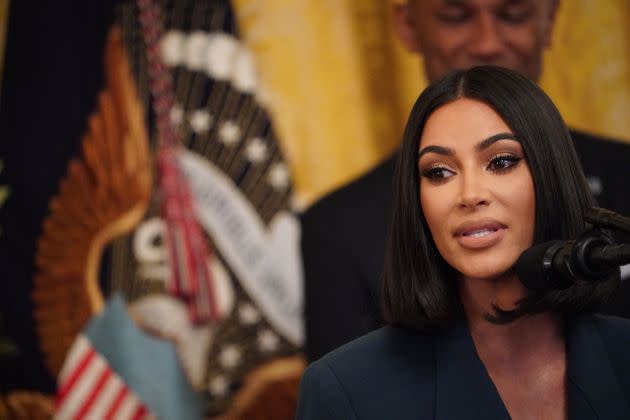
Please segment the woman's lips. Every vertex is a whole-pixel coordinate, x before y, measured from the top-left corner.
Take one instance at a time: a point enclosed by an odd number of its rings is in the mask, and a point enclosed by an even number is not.
[[[503,237],[508,228],[504,225],[497,222],[482,222],[480,223],[466,223],[456,230],[454,235],[460,246],[470,249],[480,249],[492,246],[499,242]]]

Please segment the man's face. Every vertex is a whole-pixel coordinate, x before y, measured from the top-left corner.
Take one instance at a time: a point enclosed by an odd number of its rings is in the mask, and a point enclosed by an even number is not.
[[[477,65],[489,64],[501,66],[517,71],[535,81],[539,79],[541,72],[543,50],[550,45],[552,28],[557,7],[557,0],[411,0],[407,5],[399,6],[396,12],[396,22],[399,33],[409,49],[424,56],[426,76],[430,82],[435,81],[451,70],[468,68]]]

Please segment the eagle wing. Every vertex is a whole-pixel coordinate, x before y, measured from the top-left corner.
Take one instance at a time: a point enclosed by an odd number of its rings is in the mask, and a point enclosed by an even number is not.
[[[47,366],[53,374],[57,374],[72,343],[87,321],[102,309],[104,300],[99,285],[99,267],[104,248],[115,238],[131,231],[141,220],[148,208],[151,194],[152,178],[148,137],[144,120],[145,113],[139,99],[123,44],[121,29],[114,27],[108,35],[105,50],[105,75],[106,87],[99,93],[97,109],[90,115],[86,132],[82,139],[82,151],[80,156],[71,160],[65,176],[60,183],[59,193],[50,201],[49,214],[43,223],[43,232],[37,247],[33,297],[36,327]]]

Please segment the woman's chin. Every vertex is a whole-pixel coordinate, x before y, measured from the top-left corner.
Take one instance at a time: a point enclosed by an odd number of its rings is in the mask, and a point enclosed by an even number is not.
[[[468,253],[454,254],[452,258],[447,259],[447,263],[456,269],[464,278],[492,280],[504,276],[508,273],[513,272],[514,265],[522,251],[519,249],[503,249],[492,252],[485,252],[480,254],[472,255]]]
[[[509,264],[501,264],[469,265],[458,270],[463,278],[479,280],[486,280],[488,281],[503,278],[509,275],[510,277],[514,274],[513,263]]]

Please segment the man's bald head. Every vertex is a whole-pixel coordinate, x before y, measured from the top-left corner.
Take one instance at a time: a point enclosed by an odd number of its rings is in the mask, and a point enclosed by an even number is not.
[[[499,65],[519,72],[537,82],[542,74],[542,61],[544,49],[550,46],[552,31],[558,5],[558,0],[410,0],[395,2],[395,23],[398,34],[409,50],[421,54],[424,58],[426,75],[429,81],[437,80],[450,70],[468,68],[476,65],[487,64]]]

